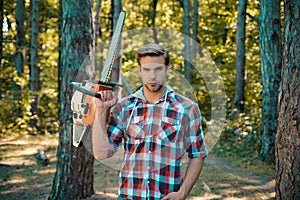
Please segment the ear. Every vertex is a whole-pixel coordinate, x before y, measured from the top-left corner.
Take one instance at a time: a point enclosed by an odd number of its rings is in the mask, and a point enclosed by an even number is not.
[[[142,66],[138,65],[138,71],[141,76],[141,67]]]
[[[169,72],[169,70],[170,68],[168,64],[166,67],[166,74],[170,73]]]

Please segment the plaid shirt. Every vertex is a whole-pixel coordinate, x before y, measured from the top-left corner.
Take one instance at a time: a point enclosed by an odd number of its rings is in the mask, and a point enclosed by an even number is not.
[[[119,199],[160,199],[171,192],[178,191],[182,182],[182,161],[184,153],[187,152],[190,158],[201,157],[207,157],[207,151],[203,139],[203,134],[201,124],[201,118],[200,111],[197,104],[190,100],[176,93],[168,86],[162,98],[154,104],[147,102],[143,94],[143,87],[135,93],[119,101],[112,110],[108,124],[108,135],[113,147],[114,151],[120,147],[123,139],[124,141],[124,161],[120,172],[119,189]]]

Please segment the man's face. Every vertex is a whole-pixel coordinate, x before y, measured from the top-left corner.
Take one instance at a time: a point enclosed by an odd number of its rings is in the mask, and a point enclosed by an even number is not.
[[[139,72],[144,86],[151,92],[158,92],[165,85],[167,73],[168,73],[168,66],[165,66],[165,60],[163,56],[145,56],[140,59],[141,66],[139,66]]]

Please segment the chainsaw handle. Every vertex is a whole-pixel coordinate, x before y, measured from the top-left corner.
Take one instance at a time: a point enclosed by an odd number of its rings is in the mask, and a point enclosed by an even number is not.
[[[95,96],[93,96],[99,99],[101,99],[101,95],[99,93],[95,93]]]
[[[101,95],[98,93],[91,91],[88,89],[79,85],[79,84],[75,82],[71,82],[70,85],[71,85],[77,90],[87,95],[88,95],[101,99]]]

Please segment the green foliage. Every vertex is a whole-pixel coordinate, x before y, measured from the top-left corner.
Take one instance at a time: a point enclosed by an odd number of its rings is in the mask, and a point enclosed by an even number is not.
[[[58,110],[57,97],[57,90],[53,89],[49,89],[38,94],[40,98],[39,111],[39,115],[37,116],[32,114],[31,109],[31,105],[32,99],[30,94],[28,78],[28,68],[25,68],[25,72],[23,77],[18,77],[15,70],[11,73],[15,75],[13,77],[17,85],[20,85],[23,89],[21,95],[20,93],[21,99],[19,100],[14,100],[15,93],[11,90],[6,90],[1,96],[0,106],[1,110],[0,115],[1,122],[0,127],[0,135],[23,134],[36,134],[57,133],[58,128],[57,117]],[[38,129],[34,128],[30,126],[30,120],[38,118],[39,125]]]
[[[215,153],[222,157],[226,157],[230,160],[240,163],[249,164],[253,159],[257,157],[259,153],[260,143],[260,138],[262,123],[258,117],[261,113],[261,109],[257,109],[247,115],[243,113],[239,114],[236,110],[231,113],[226,121],[226,125],[224,130],[220,138],[213,151]]]
[[[39,93],[39,116],[33,116],[31,112],[31,100],[29,88],[29,59],[30,33],[31,29],[30,24],[30,17],[31,9],[28,1],[26,4],[27,18],[26,29],[27,49],[24,73],[22,77],[17,77],[14,67],[13,61],[16,27],[14,15],[15,3],[5,4],[5,16],[9,22],[8,30],[5,30],[3,44],[4,50],[2,62],[1,74],[0,121],[0,135],[19,134],[34,134],[57,133],[58,129],[58,102],[57,98],[58,78],[58,20],[59,14],[58,5],[59,5],[58,1],[42,1],[40,4],[40,14],[39,57],[39,65],[41,72],[40,76],[41,86],[41,90]],[[14,100],[13,81],[22,88],[21,100],[19,102]],[[38,129],[30,127],[30,119],[38,119],[39,128]]]
[[[218,67],[223,79],[227,97],[227,105],[228,111],[225,128],[218,142],[213,151],[221,156],[229,158],[238,162],[247,162],[258,155],[262,125],[261,120],[261,97],[262,90],[260,70],[260,62],[258,42],[259,38],[258,34],[258,22],[254,19],[257,19],[259,14],[259,1],[248,1],[247,13],[253,17],[247,17],[246,26],[246,87],[245,113],[238,114],[234,109],[233,101],[235,86],[235,57],[236,51],[235,38],[235,34],[237,22],[237,5],[238,1],[231,0],[227,1],[223,0],[215,1],[202,0],[200,4],[199,36],[201,44],[210,51],[214,61]]]
[[[0,123],[1,129],[0,135],[8,135],[22,133],[27,134],[32,133],[35,131],[28,125],[30,120],[34,117],[30,111],[30,109],[29,90],[27,89],[21,94],[21,98],[22,97],[20,101],[15,100],[11,97],[14,95],[10,91],[6,93],[7,94],[2,96],[4,97],[0,102],[1,110],[1,114],[0,116],[2,125]]]

